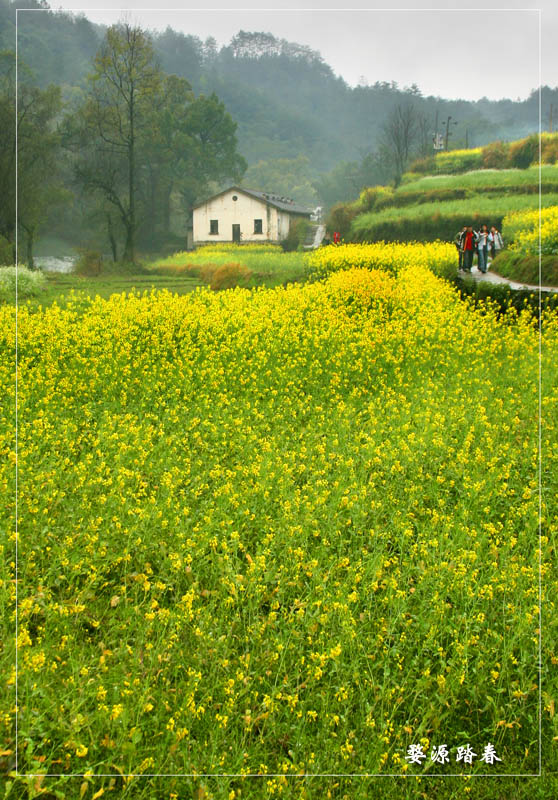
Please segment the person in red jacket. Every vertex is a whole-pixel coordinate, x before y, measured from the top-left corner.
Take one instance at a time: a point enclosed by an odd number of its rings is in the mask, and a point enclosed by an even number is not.
[[[463,270],[467,272],[471,272],[473,259],[473,256],[478,239],[477,235],[473,230],[473,226],[468,226],[466,230],[463,242]]]

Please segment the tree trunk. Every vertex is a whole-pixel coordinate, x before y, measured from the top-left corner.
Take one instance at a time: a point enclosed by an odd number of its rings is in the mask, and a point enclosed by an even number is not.
[[[148,246],[152,246],[156,234],[158,217],[157,212],[157,199],[158,181],[151,164],[149,166],[149,177],[148,196],[149,212],[147,218],[142,226],[143,231],[147,236],[144,235],[143,240],[148,239]]]
[[[124,260],[131,263],[135,263],[135,227],[136,223],[135,214],[135,146],[134,125],[135,121],[134,94],[134,90],[132,86],[130,97],[130,136],[128,148],[128,192],[129,206],[128,223],[126,235],[126,242],[124,256]]]
[[[107,213],[107,220],[108,236],[110,244],[113,259],[113,263],[117,261],[117,245],[114,233],[112,218],[110,214],[111,213]]]
[[[126,236],[123,257],[123,261],[127,263],[134,263],[134,233],[130,223],[126,224]]]
[[[163,228],[165,235],[168,235],[170,230],[170,218],[171,212],[170,208],[171,204],[170,202],[172,189],[172,183],[166,189],[165,187],[163,202]]]

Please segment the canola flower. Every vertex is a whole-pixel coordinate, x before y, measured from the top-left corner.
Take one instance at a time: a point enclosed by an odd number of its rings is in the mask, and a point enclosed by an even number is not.
[[[558,255],[558,205],[542,209],[539,218],[539,210],[519,212],[507,215],[503,220],[502,231],[506,240],[511,242],[511,249],[530,254],[539,254],[539,247],[542,255]]]
[[[322,278],[333,272],[346,269],[360,267],[372,269],[381,269],[396,274],[412,266],[428,268],[437,275],[447,277],[455,274],[456,266],[455,247],[449,243],[437,241],[433,243],[422,243],[378,242],[374,243],[344,244],[319,248],[308,253],[304,259],[309,270],[315,277]]]
[[[410,743],[444,741],[451,744],[494,742],[509,772],[536,770],[538,607],[537,465],[538,340],[536,326],[525,312],[499,320],[489,307],[474,309],[407,250],[393,248],[393,270],[360,268],[374,251],[361,246],[332,249],[344,266],[324,281],[286,288],[213,292],[205,289],[180,298],[164,291],[75,302],[33,313],[19,308],[19,725],[21,770],[51,772],[296,774],[396,771]],[[12,625],[14,608],[13,400],[14,308],[0,309],[3,463],[1,476],[8,533],[2,587]],[[556,508],[549,505],[556,485],[558,388],[553,370],[543,370],[543,599],[550,628],[557,586],[548,566],[548,541],[557,531]],[[8,639],[3,654],[8,682],[0,718],[4,742],[13,742],[14,668],[12,643]],[[543,359],[547,367],[558,342],[556,315],[544,318]],[[543,697],[545,733],[554,723],[550,678]],[[270,779],[266,792],[289,796],[289,784],[281,777]],[[262,784],[241,781],[242,797],[261,797]],[[138,796],[154,796],[148,783]]]

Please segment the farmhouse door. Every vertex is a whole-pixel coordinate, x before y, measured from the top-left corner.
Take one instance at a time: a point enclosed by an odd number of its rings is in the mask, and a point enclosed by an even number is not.
[[[233,224],[232,227],[232,241],[235,243],[240,243],[241,236],[240,231],[240,224]]]

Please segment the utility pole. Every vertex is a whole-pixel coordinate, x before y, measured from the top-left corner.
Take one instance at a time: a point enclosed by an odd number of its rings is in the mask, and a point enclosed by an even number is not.
[[[468,132],[468,128],[466,128],[465,137],[465,149],[469,149],[469,141]]]
[[[551,102],[550,106],[549,119],[549,132],[552,133],[553,131],[553,105]]]

